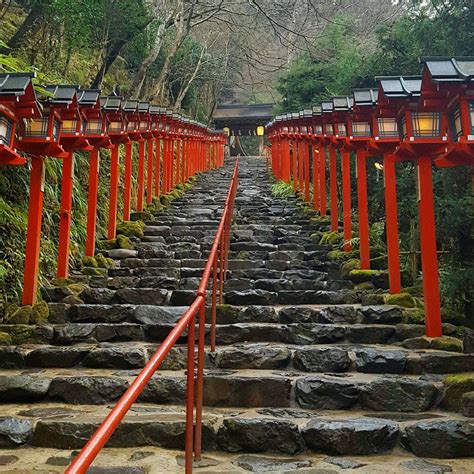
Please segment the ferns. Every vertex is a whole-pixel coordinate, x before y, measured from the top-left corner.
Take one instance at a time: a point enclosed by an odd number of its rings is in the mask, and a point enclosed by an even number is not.
[[[280,180],[273,184],[271,188],[271,192],[275,197],[286,198],[294,196],[292,185]]]

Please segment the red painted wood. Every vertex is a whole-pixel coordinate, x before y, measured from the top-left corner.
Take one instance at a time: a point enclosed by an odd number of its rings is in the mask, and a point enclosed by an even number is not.
[[[366,161],[367,153],[362,150],[357,150],[356,160],[357,172],[357,184],[358,206],[359,230],[359,234],[360,242],[359,246],[361,265],[361,269],[370,269],[370,254],[369,231],[368,205],[367,188]]]
[[[352,239],[352,222],[351,193],[350,170],[350,153],[345,151],[341,151],[342,183],[343,216],[343,226],[344,242],[343,249],[348,252],[352,250],[352,246],[348,243],[346,243]]]
[[[125,151],[124,174],[124,179],[123,214],[123,221],[130,221],[131,203],[132,182],[133,150],[133,142],[129,142],[125,144]]]
[[[89,171],[88,202],[87,233],[85,255],[88,256],[94,256],[95,252],[95,241],[96,229],[97,211],[99,162],[99,150],[96,148],[90,151],[89,166]]]
[[[110,177],[109,200],[109,209],[108,232],[108,239],[110,240],[116,238],[117,207],[118,197],[119,167],[119,145],[117,145],[112,148],[111,153],[111,172]]]
[[[337,180],[337,161],[336,150],[333,146],[329,146],[329,160],[330,188],[330,202],[331,224],[331,231],[338,231],[338,203]]]

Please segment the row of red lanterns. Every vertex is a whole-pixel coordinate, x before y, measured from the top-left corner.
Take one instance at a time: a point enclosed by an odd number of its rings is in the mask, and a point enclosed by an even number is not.
[[[44,157],[53,157],[63,159],[57,277],[64,278],[68,276],[74,166],[74,152],[81,150],[90,153],[86,255],[93,256],[95,252],[96,217],[98,188],[99,153],[100,148],[111,150],[108,238],[113,239],[116,235],[119,171],[119,146],[125,146],[124,197],[124,220],[130,220],[133,144],[138,142],[137,211],[143,211],[146,190],[146,201],[150,205],[153,198],[172,190],[176,184],[183,183],[192,175],[223,164],[226,136],[198,122],[159,106],[136,100],[114,96],[100,96],[100,91],[67,85],[49,86],[42,88],[38,96],[33,85],[34,75],[29,73],[0,73],[0,165],[24,165],[31,160],[30,186],[23,296],[23,304],[32,304],[36,302],[40,247],[45,166]],[[145,184],[145,166],[147,166],[147,181]]]
[[[331,230],[338,231],[337,150],[341,155],[342,172],[343,230],[346,250],[351,250],[347,242],[352,238],[350,172],[350,152],[356,153],[356,168],[361,267],[368,270],[370,266],[369,229],[366,172],[366,158],[377,156],[383,156],[387,242],[390,293],[399,293],[401,289],[396,184],[396,162],[410,160],[416,164],[420,238],[426,325],[426,334],[431,337],[442,336],[432,176],[432,165],[447,167],[474,164],[474,60],[470,58],[442,58],[432,57],[421,59],[422,76],[399,77],[395,76],[377,78],[378,89],[355,89],[350,97],[335,97],[311,109],[278,116],[267,125],[267,132],[272,145],[272,170],[275,177],[290,183],[292,174],[294,190],[301,188],[305,200],[310,201],[309,144],[313,151],[313,205],[322,215],[326,215],[326,148],[329,156],[329,179]],[[290,145],[293,150],[293,161],[290,156]]]

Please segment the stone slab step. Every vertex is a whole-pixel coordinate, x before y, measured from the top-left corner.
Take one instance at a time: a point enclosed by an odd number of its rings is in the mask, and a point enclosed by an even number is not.
[[[226,452],[266,453],[270,452],[293,456],[306,451],[328,455],[355,456],[389,453],[398,448],[397,456],[410,453],[420,456],[427,456],[434,444],[438,458],[465,457],[471,453],[474,441],[474,423],[461,417],[445,416],[434,413],[423,413],[416,418],[402,417],[388,413],[372,414],[343,412],[338,414],[333,412],[318,413],[300,410],[263,408],[259,410],[243,410],[230,412],[226,410],[205,410],[203,418],[203,448],[208,451],[217,449]],[[70,450],[82,447],[108,411],[107,407],[99,407],[79,405],[73,408],[55,404],[47,404],[28,410],[22,410],[15,414],[19,408],[7,407],[5,421],[4,447],[29,446]],[[184,446],[185,415],[183,407],[137,404],[120,425],[108,443],[109,448],[159,447],[181,451]],[[461,468],[472,465],[472,459],[467,459],[465,463],[458,464]]]

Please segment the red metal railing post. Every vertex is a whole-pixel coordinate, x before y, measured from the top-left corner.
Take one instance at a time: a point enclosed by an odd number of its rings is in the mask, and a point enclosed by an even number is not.
[[[343,222],[344,242],[343,249],[348,252],[352,251],[352,246],[348,243],[352,238],[352,221],[351,217],[352,213],[351,202],[351,193],[350,170],[350,156],[349,152],[343,151],[341,153],[342,181],[343,213]]]
[[[366,161],[367,153],[362,150],[357,150],[356,158],[357,170],[357,183],[358,209],[359,223],[360,251],[361,269],[370,269],[370,253],[369,230],[368,205],[367,190]]]
[[[202,421],[203,399],[203,382],[204,360],[204,350],[205,328],[205,314],[206,302],[205,295],[202,294],[203,298],[199,312],[198,337],[198,354],[197,369],[196,392],[196,419],[194,451],[196,460],[200,460],[202,451]]]
[[[44,185],[44,165],[43,158],[33,158],[31,162],[30,183],[28,213],[28,218],[26,242],[25,255],[24,278],[22,301],[22,305],[31,305],[36,303],[39,266],[39,261],[41,234]]]
[[[323,146],[321,146],[319,152],[319,181],[320,203],[320,215],[325,216],[327,212],[326,187],[326,148]]]
[[[68,278],[69,261],[70,239],[71,218],[72,210],[73,179],[74,169],[74,156],[72,152],[69,152],[67,157],[63,158],[62,169],[61,198],[61,203],[59,229],[58,258],[57,278]]]
[[[95,252],[95,241],[96,229],[98,189],[99,158],[99,150],[96,148],[90,151],[89,166],[88,206],[87,229],[87,233],[85,255],[88,256],[94,256]]]
[[[147,143],[147,185],[146,200],[147,204],[152,204],[153,196],[153,175],[154,153],[154,140],[149,139]]]
[[[145,140],[141,138],[138,142],[139,151],[138,168],[138,174],[137,197],[137,211],[139,212],[143,211],[144,203],[144,191],[145,159]]]
[[[313,209],[320,210],[319,191],[319,154],[317,146],[313,146]]]
[[[110,178],[109,201],[109,209],[108,232],[108,239],[110,240],[115,239],[116,235],[117,208],[118,194],[119,170],[119,145],[115,145],[111,151],[111,169]]]
[[[330,176],[330,202],[331,224],[331,231],[338,231],[338,203],[337,180],[337,160],[336,149],[330,145],[329,148],[329,154]]]
[[[123,217],[124,221],[130,221],[131,203],[132,181],[132,163],[133,143],[129,142],[125,144],[125,152],[124,175],[124,186],[123,209]]]
[[[310,158],[309,154],[310,146],[306,140],[303,144],[304,150],[304,192],[305,190],[304,197],[305,200],[308,204],[310,201]]]
[[[187,350],[187,379],[186,402],[186,421],[185,444],[185,473],[192,473],[193,455],[194,421],[194,356],[195,334],[195,318],[194,314],[188,325]]]
[[[216,336],[217,304],[217,262],[218,258],[216,253],[213,264],[213,271],[212,292],[212,296],[211,319],[211,325],[210,340],[211,352],[215,352],[216,346]]]
[[[160,195],[160,189],[161,167],[161,156],[162,158],[161,145],[162,141],[160,139],[156,139],[156,146],[155,157],[156,161],[155,168],[155,197],[159,197]]]

